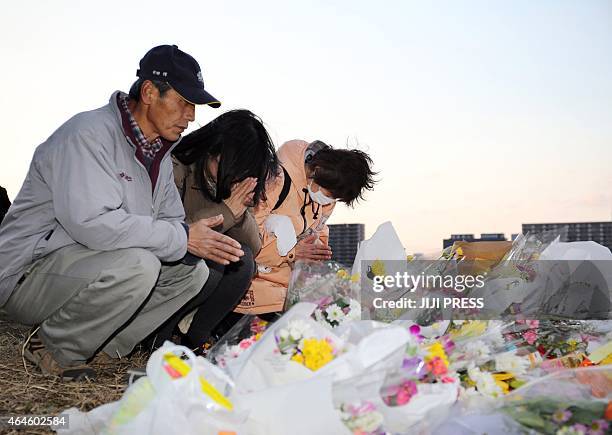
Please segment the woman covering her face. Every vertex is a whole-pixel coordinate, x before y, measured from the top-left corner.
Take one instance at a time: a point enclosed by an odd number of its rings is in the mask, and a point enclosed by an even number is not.
[[[157,333],[155,340],[158,345],[170,338],[177,323],[186,335],[186,344],[192,347],[201,347],[209,338],[214,328],[239,302],[248,288],[255,271],[254,257],[261,249],[261,241],[257,224],[251,210],[265,199],[265,185],[278,174],[279,169],[273,143],[259,118],[247,110],[233,110],[223,114],[206,125],[186,136],[173,151],[174,178],[182,199],[188,224],[206,218],[223,215],[223,223],[214,229],[238,241],[244,254],[237,263],[224,261],[213,255],[206,260],[210,273],[207,281],[199,294],[165,323]]]
[[[311,143],[299,140],[286,142],[278,151],[278,156],[283,169],[277,177],[269,183],[266,192],[266,199],[261,201],[255,209],[255,216],[262,236],[262,248],[256,257],[257,273],[247,293],[235,311],[241,313],[258,314],[281,311],[284,304],[292,267],[296,260],[330,260],[332,253],[328,245],[328,230],[326,223],[338,200],[350,206],[362,196],[365,190],[372,190],[374,183],[371,158],[364,152],[358,150],[334,149],[319,140]]]

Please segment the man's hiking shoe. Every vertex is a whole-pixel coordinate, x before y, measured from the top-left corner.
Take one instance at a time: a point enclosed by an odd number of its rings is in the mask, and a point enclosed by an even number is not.
[[[53,357],[51,353],[46,348],[40,339],[37,334],[39,327],[34,327],[28,334],[22,346],[22,353],[23,357],[40,369],[44,376],[56,376],[65,381],[79,381],[88,379],[92,380],[95,379],[95,371],[90,367],[85,365],[81,365],[69,367],[62,367]]]
[[[113,365],[117,364],[117,361],[119,361],[119,358],[114,358],[103,351],[99,351],[98,353],[93,356],[89,361],[88,359],[88,363],[94,365],[103,365],[101,366]]]

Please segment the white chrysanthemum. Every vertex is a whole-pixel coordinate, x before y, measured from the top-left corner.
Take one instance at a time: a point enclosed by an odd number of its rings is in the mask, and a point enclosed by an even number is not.
[[[556,435],[584,435],[586,434],[582,431],[578,429],[571,426],[565,426],[561,428],[556,432]]]
[[[282,340],[286,340],[289,336],[289,332],[287,329],[281,328],[279,332],[279,336]]]
[[[489,347],[481,340],[477,340],[469,342],[465,345],[466,358],[473,360],[483,361],[490,357],[491,351]]]
[[[468,376],[476,383],[476,387],[479,393],[483,394],[483,395],[496,397],[502,394],[502,391],[491,374],[487,372],[482,372],[479,368],[472,365],[468,369]]]
[[[500,354],[495,357],[495,364],[496,370],[513,374],[515,376],[520,376],[526,372],[530,364],[527,359],[516,355],[512,352],[508,352],[506,353]]]
[[[490,320],[489,323],[486,334],[487,336],[487,341],[494,346],[502,346],[506,343],[502,334],[503,322],[496,320]]]
[[[331,322],[335,321],[340,323],[343,320],[345,316],[341,308],[336,304],[331,304],[326,308],[325,313],[326,311],[328,321]]]
[[[287,326],[288,328],[290,338],[295,341],[298,341],[304,338],[311,336],[312,332],[309,324],[301,319],[296,319],[289,322]]]

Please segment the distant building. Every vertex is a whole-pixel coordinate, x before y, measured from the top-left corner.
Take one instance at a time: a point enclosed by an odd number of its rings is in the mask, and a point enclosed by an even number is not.
[[[522,224],[522,230],[523,234],[532,233],[555,232],[559,232],[561,236],[561,240],[569,242],[576,241],[594,241],[612,250],[612,221],[607,222],[593,222],[571,223],[552,223],[530,224]]]
[[[329,244],[332,250],[332,259],[346,266],[352,266],[356,255],[359,243],[365,239],[365,224],[329,224]]]
[[[443,249],[453,245],[455,242],[460,241],[474,242],[485,241],[506,241],[504,233],[482,233],[480,238],[475,238],[474,234],[452,234],[450,238],[443,240]]]

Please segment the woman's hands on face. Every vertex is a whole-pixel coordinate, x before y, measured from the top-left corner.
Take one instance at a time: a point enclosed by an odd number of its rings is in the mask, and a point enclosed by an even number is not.
[[[241,217],[252,202],[255,188],[257,184],[257,179],[253,177],[249,177],[240,182],[234,184],[231,189],[231,194],[229,198],[224,200],[225,205],[229,208],[236,219]]]

